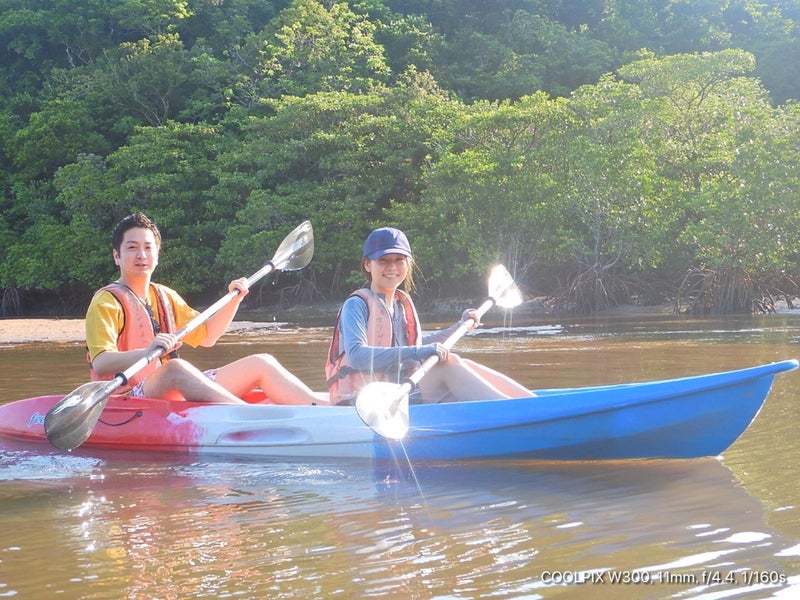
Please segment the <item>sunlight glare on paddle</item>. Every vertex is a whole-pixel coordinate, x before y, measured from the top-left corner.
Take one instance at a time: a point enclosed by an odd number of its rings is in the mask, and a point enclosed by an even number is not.
[[[305,221],[299,225],[285,238],[273,257],[273,261],[277,270],[298,270],[304,268],[310,262],[314,252],[314,244],[313,229],[310,221]]]
[[[512,276],[503,265],[497,265],[492,270],[490,274],[488,286],[489,290],[489,296],[494,299],[498,306],[506,309],[515,307],[519,305],[524,301],[521,293]]]
[[[402,386],[388,382],[373,382],[366,386],[359,395],[356,402],[356,409],[363,422],[380,435],[389,439],[400,440],[405,436],[409,428],[408,393],[399,396],[398,391],[403,392]]]
[[[53,407],[50,412],[56,414],[73,407],[84,401],[89,395],[94,393],[98,388],[103,387],[104,383],[100,382],[89,382],[84,384],[66,396]]]

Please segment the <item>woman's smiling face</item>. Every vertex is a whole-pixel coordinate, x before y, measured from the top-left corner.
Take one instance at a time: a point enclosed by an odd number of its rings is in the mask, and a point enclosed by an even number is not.
[[[409,260],[407,256],[401,254],[391,253],[374,260],[365,260],[364,269],[370,274],[371,282],[370,286],[373,291],[383,293],[393,293],[405,280],[408,274],[409,268]]]

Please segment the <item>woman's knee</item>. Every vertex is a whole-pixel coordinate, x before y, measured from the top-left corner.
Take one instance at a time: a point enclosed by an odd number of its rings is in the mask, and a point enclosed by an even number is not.
[[[467,367],[466,360],[455,354],[450,354],[445,362],[440,365],[444,367],[449,371],[461,371]]]

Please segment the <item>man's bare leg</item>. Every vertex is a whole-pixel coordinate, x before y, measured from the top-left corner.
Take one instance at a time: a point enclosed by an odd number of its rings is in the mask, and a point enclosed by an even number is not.
[[[180,397],[194,401],[233,404],[246,404],[246,402],[219,384],[206,377],[201,371],[186,361],[179,359],[173,359],[164,364],[145,380],[142,391],[146,397],[169,399],[180,399]]]
[[[295,405],[328,404],[322,395],[315,394],[306,384],[280,364],[276,358],[269,354],[256,354],[237,360],[217,370],[216,382],[226,389],[235,396],[240,397],[254,388],[261,388],[272,403]]]

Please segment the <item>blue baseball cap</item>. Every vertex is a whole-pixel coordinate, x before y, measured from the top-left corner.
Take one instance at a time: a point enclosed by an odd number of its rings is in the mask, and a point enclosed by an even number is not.
[[[394,253],[412,257],[411,247],[405,234],[397,228],[385,227],[374,230],[368,237],[364,245],[363,257],[371,260],[375,260],[385,255]]]

